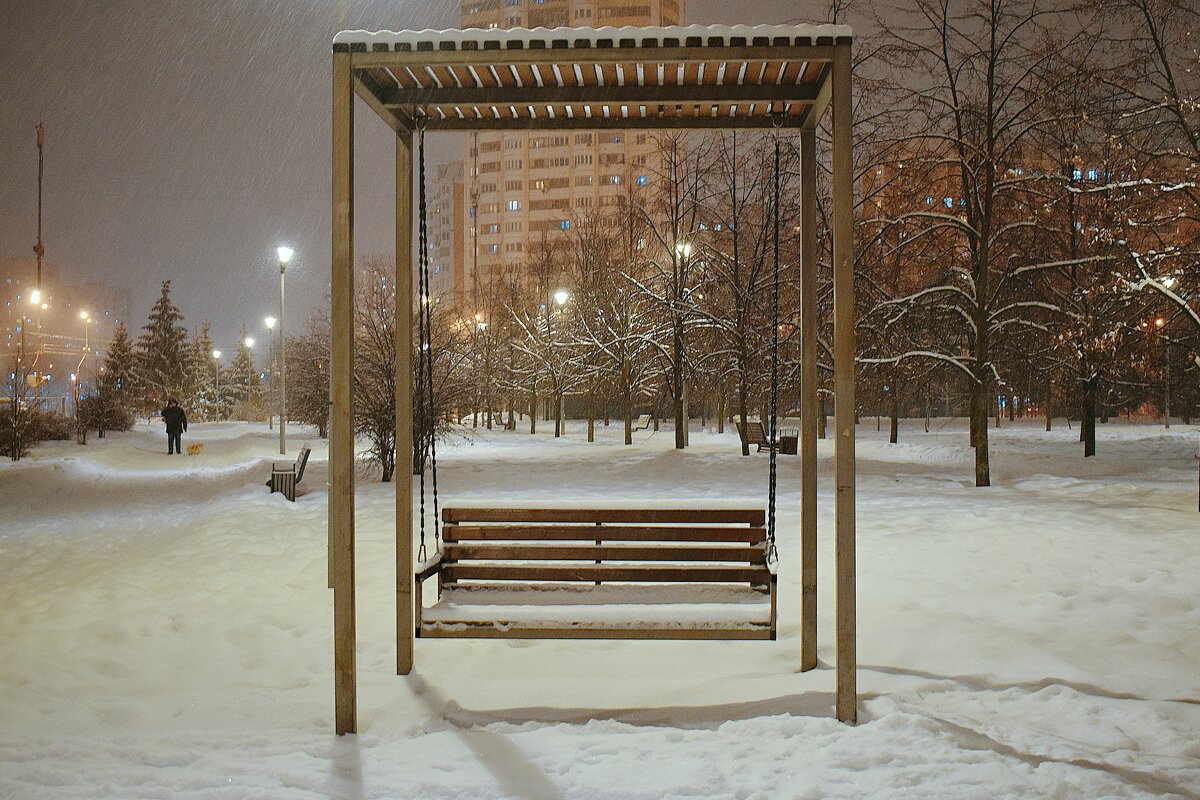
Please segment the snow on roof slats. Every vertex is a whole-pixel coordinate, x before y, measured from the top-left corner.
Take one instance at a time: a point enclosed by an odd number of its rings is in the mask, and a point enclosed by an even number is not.
[[[527,49],[558,49],[570,47],[656,47],[705,46],[714,47],[803,45],[822,40],[848,39],[854,37],[851,26],[827,24],[803,24],[799,25],[734,25],[647,27],[553,28],[469,29],[380,31],[351,30],[339,32],[332,41],[336,45],[362,45],[371,50],[406,50],[429,51]]]

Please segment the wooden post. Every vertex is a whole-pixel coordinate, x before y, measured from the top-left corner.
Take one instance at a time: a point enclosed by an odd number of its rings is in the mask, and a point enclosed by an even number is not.
[[[353,338],[353,128],[352,57],[347,45],[335,45],[333,54],[332,165],[332,336],[328,522],[331,540],[330,562],[334,601],[334,666],[336,731],[338,735],[357,732],[356,686],[355,555],[354,440],[352,419],[354,359]]]
[[[395,477],[396,499],[396,580],[397,674],[404,675],[411,673],[414,657],[414,603],[420,603],[419,586],[414,587],[412,532],[413,399],[412,392],[411,340],[413,311],[412,212],[413,173],[412,164],[413,134],[398,131],[396,142],[395,228],[396,310],[395,331],[396,353],[396,468]]]
[[[836,710],[839,721],[855,723],[857,714],[856,679],[855,496],[855,382],[853,217],[854,203],[851,52],[849,43],[841,42],[835,45],[832,74],[833,140],[833,267],[835,346],[835,454],[836,476],[835,514],[837,679],[836,684]]]
[[[817,660],[817,443],[819,405],[818,386],[818,336],[816,271],[817,249],[816,226],[816,146],[814,128],[806,127],[800,133],[801,179],[801,230],[800,234],[801,286],[800,306],[801,318],[801,403],[800,458],[801,476],[800,499],[801,612],[801,672],[815,668]]]

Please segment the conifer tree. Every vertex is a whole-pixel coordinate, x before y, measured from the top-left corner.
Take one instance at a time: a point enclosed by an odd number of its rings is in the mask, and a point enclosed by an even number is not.
[[[186,362],[187,332],[181,324],[183,315],[170,299],[170,281],[164,281],[161,296],[152,309],[143,333],[138,342],[139,359],[138,372],[139,383],[142,390],[142,403],[148,408],[158,408],[165,404],[168,397],[184,395],[187,387],[187,366]]]
[[[194,331],[189,343],[187,355],[188,382],[190,391],[188,400],[185,404],[198,419],[213,420],[222,418],[224,414],[219,404],[216,389],[216,374],[212,356],[213,346],[210,334],[210,324],[208,320],[203,320],[199,333]]]
[[[136,393],[136,355],[125,323],[121,320],[114,331],[114,337],[106,353],[99,382],[102,391],[106,389],[112,390],[125,404]]]
[[[231,411],[232,416],[239,419],[258,419],[261,415],[260,403],[251,402],[259,399],[257,390],[260,380],[254,365],[253,354],[246,342],[248,333],[244,324],[238,342],[236,354],[232,362],[222,376],[221,389],[222,400]]]

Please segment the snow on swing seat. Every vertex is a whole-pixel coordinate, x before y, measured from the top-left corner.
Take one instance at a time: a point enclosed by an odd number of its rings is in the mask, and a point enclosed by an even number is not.
[[[418,607],[417,636],[436,638],[536,638],[775,639],[775,575],[767,564],[760,510],[568,509],[446,509],[443,554],[417,572],[417,585],[437,574],[439,598],[430,608]]]
[[[490,628],[509,634],[524,630],[534,633],[561,630],[574,631],[582,638],[587,630],[601,638],[605,634],[642,630],[659,634],[645,638],[666,638],[689,631],[763,633],[762,638],[771,638],[771,596],[748,586],[675,584],[665,585],[650,584],[585,586],[558,584],[515,587],[488,585],[473,585],[444,590],[439,602],[423,610],[423,637],[470,629]]]

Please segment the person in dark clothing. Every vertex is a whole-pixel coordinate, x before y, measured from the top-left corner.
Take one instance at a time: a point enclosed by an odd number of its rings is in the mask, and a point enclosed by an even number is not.
[[[168,454],[182,454],[181,440],[182,433],[187,430],[187,420],[185,412],[179,405],[177,399],[170,397],[167,406],[161,413],[165,425],[168,438]]]

